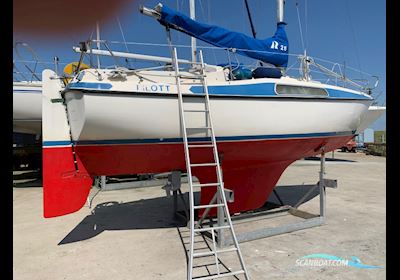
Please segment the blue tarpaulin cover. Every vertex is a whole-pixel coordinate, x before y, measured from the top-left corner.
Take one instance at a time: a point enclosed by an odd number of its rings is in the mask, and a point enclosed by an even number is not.
[[[280,21],[277,25],[277,29],[273,37],[262,40],[253,38],[242,33],[231,31],[221,27],[201,23],[191,19],[187,16],[163,5],[161,11],[160,23],[199,39],[215,46],[223,48],[235,48],[237,53],[268,63],[281,67],[286,67],[288,60],[288,41],[285,29],[286,23]]]

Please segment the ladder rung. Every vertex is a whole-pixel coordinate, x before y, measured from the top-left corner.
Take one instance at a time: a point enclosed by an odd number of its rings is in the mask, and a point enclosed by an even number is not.
[[[221,207],[225,206],[225,205],[221,203],[222,204],[216,204],[202,205],[198,205],[194,206],[194,209],[201,209],[210,208],[217,207]]]
[[[231,249],[226,249],[214,251],[204,252],[195,253],[194,252],[193,257],[198,257],[211,256],[215,254],[215,253],[219,254],[222,253],[233,252],[239,250],[236,248],[229,248]]]
[[[203,184],[193,184],[193,187],[206,187],[215,186],[219,186],[222,184],[218,183],[207,183]]]
[[[205,232],[213,230],[228,229],[231,227],[229,225],[225,225],[223,226],[208,227],[206,228],[196,228],[195,227],[194,232]]]
[[[194,248],[193,247],[193,251],[202,250],[210,249],[209,248],[207,245],[206,247]]]
[[[184,75],[180,74],[179,77],[183,79],[204,79],[205,77],[206,76],[198,75]]]
[[[210,110],[184,110],[184,112],[207,112]]]
[[[197,145],[188,145],[189,148],[200,148],[215,147],[211,144],[202,144],[204,145],[199,144]]]
[[[199,93],[184,95],[182,97],[183,99],[188,98],[192,98],[194,96],[198,96],[205,97],[206,93],[205,92],[201,92]],[[194,85],[198,84],[199,85],[203,85],[200,83],[192,83],[191,81],[190,85],[191,85],[195,84]],[[185,101],[184,102],[185,104]]]
[[[214,266],[217,264],[215,263],[207,263],[209,264],[205,263],[207,264],[203,264],[195,265],[193,266],[194,270],[196,268],[201,268]],[[201,277],[205,277],[203,276],[198,276],[200,277],[191,278],[194,279],[199,279]],[[219,261],[218,259],[218,265],[222,264],[221,263],[220,259]]]
[[[217,166],[217,163],[198,163],[196,164],[190,164],[191,167],[204,167],[213,166]]]
[[[193,129],[205,129],[203,130],[207,129],[211,129],[211,127],[207,126],[205,127],[187,127],[186,130]]]
[[[223,278],[231,276],[240,275],[238,274],[243,274],[246,272],[243,270],[237,270],[239,271],[229,272],[228,272],[206,276],[196,277],[192,279],[195,280],[209,280]]]

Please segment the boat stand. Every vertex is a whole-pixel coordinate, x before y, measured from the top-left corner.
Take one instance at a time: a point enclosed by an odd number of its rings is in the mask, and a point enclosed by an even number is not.
[[[159,187],[161,185],[170,184],[170,179],[167,179],[168,175],[165,173],[161,173],[157,174],[151,174],[149,179],[145,179],[129,180],[123,180],[115,182],[107,182],[107,176],[99,176],[95,177],[95,185],[102,189],[102,191],[109,191],[127,189],[155,187]],[[187,177],[184,177],[181,179],[182,183],[187,183]]]
[[[168,176],[168,180],[166,184],[162,187],[166,192],[167,197],[170,197],[172,191],[173,201],[173,214],[174,212],[176,218],[184,218],[187,223],[190,219],[188,206],[187,204],[181,190],[181,182],[182,184],[181,175],[181,171],[172,171]],[[184,215],[182,215],[182,213],[178,211],[178,194],[184,206]]]
[[[297,217],[304,219],[299,222],[291,223],[280,226],[274,227],[263,228],[251,231],[241,232],[236,232],[236,237],[239,242],[245,242],[259,239],[267,237],[296,231],[323,225],[326,221],[326,188],[337,188],[337,180],[324,178],[325,172],[325,152],[322,150],[320,161],[319,182],[312,187],[306,192],[294,206],[285,205],[275,190],[274,194],[282,206],[272,209],[246,213],[242,213],[238,215],[232,216],[233,225],[237,225],[263,219],[279,217],[287,214]],[[165,190],[173,190],[174,204],[174,212],[184,218],[188,221],[188,209],[184,198],[180,189],[180,180],[177,180],[178,176],[180,179],[180,172],[173,172],[169,181],[170,187]],[[319,197],[320,203],[319,210],[319,214],[313,214],[298,209],[299,206],[310,197],[310,195],[319,187]],[[232,245],[232,239],[219,232],[217,239],[217,246],[222,247]],[[178,193],[185,206],[185,216],[180,215],[177,208]],[[213,223],[218,226],[223,226],[217,212],[217,222],[210,220],[209,223]],[[227,196],[231,202],[234,198],[232,191],[228,192]]]
[[[263,218],[273,218],[288,214],[304,219],[302,221],[293,223],[286,224],[281,226],[265,228],[239,233],[236,235],[239,242],[244,242],[281,234],[292,232],[299,230],[320,226],[326,223],[326,188],[337,188],[337,180],[324,178],[325,172],[325,152],[322,150],[320,161],[319,182],[316,184],[305,194],[300,199],[294,206],[286,205],[277,208],[251,213],[244,213],[232,217],[233,223],[235,225],[249,222]],[[319,214],[313,214],[297,209],[318,187],[319,189],[319,199],[320,201]],[[233,241],[228,238],[223,238],[218,240],[218,245],[222,247],[230,245]],[[278,200],[283,204],[278,195]]]

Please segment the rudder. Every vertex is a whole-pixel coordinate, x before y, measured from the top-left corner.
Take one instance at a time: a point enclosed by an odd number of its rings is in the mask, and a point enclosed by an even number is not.
[[[54,71],[46,69],[42,74],[43,85],[42,90],[42,137],[43,141],[42,145],[43,161],[43,195],[44,217],[47,218],[60,216],[75,212],[82,208],[85,203],[92,185],[93,180],[79,160],[79,156],[73,153],[73,146],[70,135],[70,130],[68,122],[66,109],[61,94],[63,87],[60,79],[55,78],[56,74]]]

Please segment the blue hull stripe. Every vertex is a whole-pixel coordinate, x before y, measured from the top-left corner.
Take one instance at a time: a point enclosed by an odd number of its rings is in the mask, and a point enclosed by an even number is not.
[[[216,86],[208,86],[208,90],[210,95],[245,96],[267,96],[280,97],[275,91],[275,83],[259,83],[257,84],[238,85]],[[304,98],[317,97],[321,98],[334,99],[347,99],[368,100],[373,98],[359,94],[351,93],[351,92],[332,89],[327,88],[329,96],[328,97],[322,96],[315,96],[305,95]],[[113,84],[107,83],[78,82],[75,83],[70,83],[67,88],[70,89],[79,89],[102,90],[110,90]],[[193,93],[198,94],[203,93],[203,86],[193,86],[188,89]]]
[[[234,85],[224,86],[208,86],[209,94],[220,95],[225,95],[248,96],[273,96],[280,97],[275,91],[275,84],[271,83],[264,83],[262,84]],[[332,89],[326,88],[328,92],[329,96],[328,97],[322,96],[315,96],[305,95],[304,98],[315,97],[325,98],[330,99],[354,99],[367,100],[372,98],[363,95],[350,92]],[[194,93],[203,93],[203,86],[192,86],[189,90]]]
[[[277,96],[274,89],[276,84],[270,83],[263,83],[261,84],[240,85],[220,86],[208,86],[209,94],[224,95],[234,95],[255,96]],[[193,93],[202,94],[204,93],[202,86],[193,86],[188,89]]]
[[[338,90],[332,89],[327,88],[326,91],[327,89],[330,98],[340,99],[342,98],[347,99],[351,98],[352,99],[360,99],[364,100],[373,99],[371,98],[366,96],[345,91]]]
[[[105,90],[113,88],[111,87],[113,86],[109,83],[100,83],[82,82],[78,82],[74,83],[70,83],[67,87],[69,89],[90,89]]]
[[[28,92],[33,93],[37,93],[39,94],[40,93],[41,95],[42,91],[40,90],[29,90],[23,89],[19,89],[17,90],[13,90],[13,93],[23,93]]]
[[[43,141],[42,144],[42,146],[64,146],[71,145],[72,142],[70,141]]]
[[[347,136],[353,135],[356,131],[347,131],[345,132],[327,132],[319,133],[297,134],[290,134],[268,135],[234,136],[224,136],[215,138],[218,141],[235,141],[258,140],[279,139],[302,138],[328,137],[337,136]],[[184,142],[182,138],[164,138],[162,139],[156,138],[152,139],[134,139],[112,140],[100,140],[78,141],[73,144],[80,145],[92,145],[133,144],[146,144],[169,143],[180,143]],[[69,141],[44,141],[42,146],[54,146],[69,145],[72,143]],[[187,140],[195,142],[207,141],[211,138],[203,137],[189,137]]]

